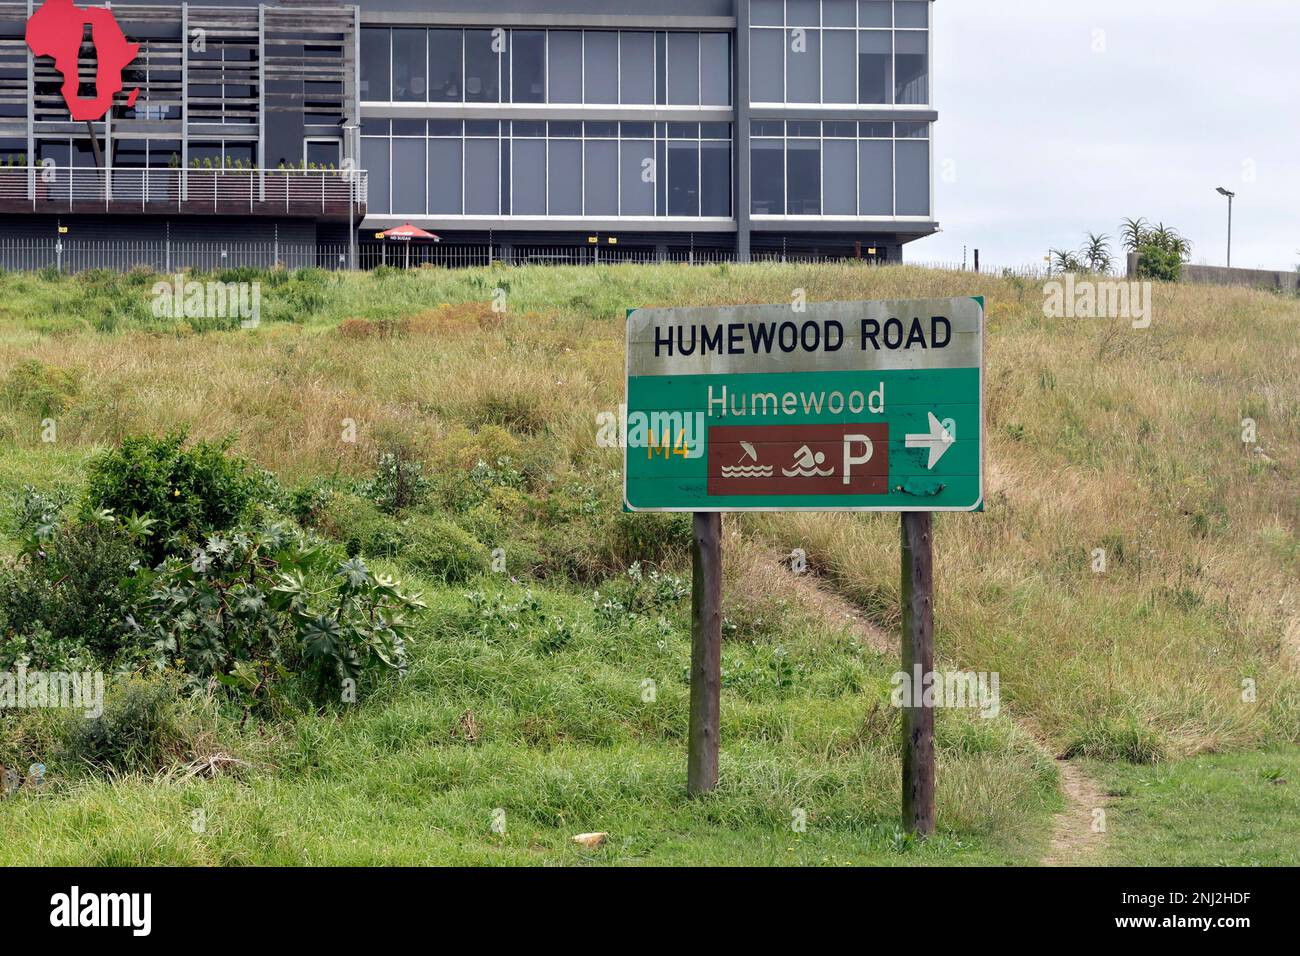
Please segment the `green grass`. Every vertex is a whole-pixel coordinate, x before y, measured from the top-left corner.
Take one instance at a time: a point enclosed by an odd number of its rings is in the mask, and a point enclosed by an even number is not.
[[[463,592],[444,590],[431,594],[430,627],[420,635],[408,677],[383,682],[358,705],[264,729],[274,736],[248,755],[258,766],[236,778],[160,782],[136,775],[110,780],[80,776],[72,766],[50,764],[46,790],[0,804],[0,863],[206,864],[503,863],[792,864],[1027,863],[1043,851],[1050,812],[1058,805],[1053,762],[1011,723],[944,712],[939,720],[939,838],[917,847],[897,836],[898,758],[896,724],[863,720],[867,703],[886,703],[890,661],[851,645],[848,636],[812,627],[788,633],[783,647],[793,675],[778,680],[761,649],[735,645],[728,650],[720,789],[704,799],[688,799],[684,788],[688,639],[680,611],[664,622],[639,617],[608,624],[596,616],[590,596],[547,592],[536,612],[500,615],[483,627]],[[573,636],[555,651],[536,637],[540,617],[568,622]],[[573,845],[573,834],[600,830],[611,834],[607,846],[593,853]],[[196,808],[207,812],[206,833],[192,832]],[[658,684],[654,702],[641,699],[646,676]],[[505,834],[493,833],[493,811],[505,810]],[[512,605],[525,595],[518,585],[504,591]],[[792,828],[798,810],[806,813],[806,831]]]
[[[766,264],[761,266],[432,269],[407,273],[263,275],[263,324],[254,330],[155,319],[149,307],[153,275],[44,278],[0,273],[0,532],[8,532],[5,502],[24,485],[79,490],[88,457],[131,433],[189,429],[197,439],[237,435],[236,449],[290,486],[326,479],[342,486],[372,473],[380,450],[400,446],[425,465],[433,495],[412,519],[425,529],[451,522],[489,549],[502,547],[513,585],[493,574],[454,589],[426,580],[431,603],[410,643],[410,674],[369,685],[356,707],[244,724],[234,706],[192,707],[176,763],[222,751],[255,764],[236,776],[178,782],[172,766],[151,777],[104,778],[58,756],[59,734],[20,715],[0,715],[0,762],[47,762],[49,787],[0,803],[0,862],[183,862],[1030,863],[1042,857],[1061,798],[1050,753],[1071,753],[1108,784],[1134,788],[1116,802],[1104,856],[1110,862],[1295,860],[1294,840],[1234,843],[1228,834],[1284,827],[1300,738],[1300,344],[1296,301],[1247,290],[1156,286],[1153,327],[1043,319],[1041,289],[1022,280],[912,269]],[[612,621],[592,601],[635,560],[683,573],[688,522],[620,512],[620,451],[596,446],[597,414],[615,411],[623,395],[623,318],[627,307],[788,301],[796,288],[815,301],[984,294],[989,304],[987,511],[936,520],[937,646],[942,665],[1001,674],[1001,717],[939,712],[939,838],[922,847],[897,841],[898,746],[886,700],[893,658],[876,654],[789,587],[774,558],[800,547],[818,573],[883,629],[897,627],[898,531],[893,516],[782,515],[727,518],[722,786],[699,802],[684,797],[688,630],[684,601]],[[479,613],[464,592],[502,592],[516,606],[527,587],[539,595],[540,611]],[[410,581],[428,561],[388,542],[366,558]],[[389,541],[391,527],[355,517],[335,537]],[[595,829],[612,834],[602,851],[576,849],[568,838]],[[1250,772],[1284,766],[1290,784],[1255,785]],[[1242,418],[1258,422],[1260,454],[1240,442]],[[207,809],[207,833],[190,832],[190,810]],[[506,810],[506,835],[491,833],[491,811]],[[1095,548],[1108,552],[1104,575],[1089,567]],[[807,832],[791,830],[793,810],[807,811]],[[497,287],[508,292],[504,315],[490,306]],[[56,422],[57,441],[41,441],[44,418]],[[656,702],[641,701],[644,680],[657,682]],[[0,560],[16,543],[0,533]]]
[[[1104,858],[1108,864],[1138,866],[1299,866],[1300,860],[1300,755],[1294,748],[1227,755],[1206,755],[1154,767],[1092,763],[1087,766],[1111,793],[1112,801],[1107,810],[1107,826],[1111,838]]]

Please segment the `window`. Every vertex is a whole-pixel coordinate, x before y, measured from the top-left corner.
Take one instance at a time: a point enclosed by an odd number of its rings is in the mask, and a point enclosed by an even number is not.
[[[425,30],[400,28],[392,30],[393,82],[392,100],[401,102],[425,101],[427,97],[427,39]]]
[[[609,31],[585,31],[584,36],[584,82],[585,102],[589,104],[616,104],[618,94],[618,33]]]
[[[707,217],[729,217],[731,213],[731,146],[729,141],[703,140],[701,144],[700,164],[701,204],[700,215]]]
[[[624,104],[653,104],[655,100],[655,49],[653,32],[623,32],[620,36],[621,52],[619,66],[620,102]]]
[[[798,139],[792,138],[787,140],[787,215],[819,215],[821,211],[821,145],[819,139]]]
[[[546,31],[531,31],[517,30],[511,32],[511,81],[512,103],[541,103],[545,101],[546,54]]]
[[[756,120],[751,123],[751,209],[756,216],[929,217],[931,213],[930,127],[928,123],[826,120]]]
[[[463,69],[463,31],[456,29],[432,29],[428,31],[429,55],[429,102],[461,102],[463,93],[462,77]]]
[[[862,104],[892,104],[892,38],[890,32],[876,31],[859,31],[859,79],[858,102]]]
[[[653,140],[625,139],[620,142],[620,192],[621,202],[620,215],[625,216],[655,216],[655,169],[655,144]]]
[[[850,30],[829,30],[822,32],[823,48],[822,103],[856,104],[855,58],[856,54],[854,32]]]
[[[466,215],[499,215],[500,164],[499,141],[495,139],[466,138],[465,143],[465,187],[464,191],[465,211]]]
[[[784,187],[785,183],[784,152],[784,141],[779,139],[753,139],[751,143],[751,185],[752,197],[751,210],[753,215],[781,215],[785,213]]]
[[[549,214],[553,216],[578,216],[582,214],[582,142],[576,139],[551,139],[548,143],[549,163],[547,171]]]
[[[915,28],[924,29],[928,27],[928,20],[929,4],[928,0],[899,0],[895,4],[895,28]]]
[[[750,74],[751,98],[752,102],[775,103],[784,102],[784,32],[780,30],[753,29],[751,33],[751,55]]]
[[[670,32],[667,36],[667,100],[669,105],[698,105],[700,101],[699,73],[700,69],[700,53],[699,34]]]
[[[368,193],[367,208],[370,213],[385,214],[390,212],[389,197],[390,166],[389,161],[389,142],[388,138],[362,137],[361,144],[361,166],[367,171]]]
[[[757,25],[780,26],[784,25],[784,9],[783,0],[751,0],[750,23]]]
[[[363,27],[361,31],[360,44],[360,99],[372,101],[389,101],[391,97],[390,60],[390,29]]]
[[[500,55],[494,51],[491,30],[465,30],[465,102],[498,102],[500,87]]]
[[[865,216],[893,216],[893,144],[891,140],[860,140],[858,145],[859,151],[859,187],[860,193],[859,214]]]
[[[454,138],[431,138],[428,142],[428,213],[457,215],[462,212],[462,141],[459,135]]]
[[[700,215],[699,190],[699,144],[697,140],[669,140],[667,153],[668,163],[668,216],[678,216],[695,217]]]
[[[822,0],[822,27],[847,27],[851,28],[856,26],[855,0]]]
[[[896,103],[901,104],[915,105],[928,103],[928,34],[924,32],[896,32],[895,37],[896,89]]]
[[[859,27],[890,28],[892,24],[892,5],[890,0],[859,0]]]
[[[701,89],[700,104],[706,106],[727,106],[731,104],[731,76],[730,35],[722,33],[705,33],[700,35],[700,75]]]
[[[336,139],[315,139],[304,141],[305,161],[309,167],[314,166],[321,169],[338,169],[341,161],[341,142]]]
[[[371,176],[371,206],[376,213],[485,216],[728,217],[732,212],[732,124],[725,122],[621,122],[615,121],[394,119],[365,121],[361,157]],[[211,144],[213,158],[242,146],[218,143]],[[190,148],[197,156],[203,145],[194,143]]]
[[[896,184],[897,194],[897,216],[930,216],[930,184],[929,141],[911,140],[900,140],[895,143],[897,176]]]
[[[787,103],[820,103],[820,32],[816,30],[797,31],[789,30],[786,34]]]
[[[619,212],[618,167],[618,142],[614,139],[602,140],[587,140],[584,145],[585,151],[583,169],[584,193],[584,211],[587,216],[617,216]]]
[[[425,193],[427,178],[425,139],[421,138],[405,138],[395,137],[392,141],[392,212],[397,214],[424,213],[426,208]]]
[[[570,103],[577,104],[582,102],[583,50],[583,34],[579,31],[549,31],[549,92],[548,101],[552,103]]]
[[[512,201],[511,212],[515,215],[545,215],[547,210],[546,203],[546,187],[547,163],[545,139],[525,139],[517,138],[512,141],[511,159],[512,171]]]
[[[857,145],[854,139],[826,139],[823,143],[823,210],[826,215],[857,216]]]

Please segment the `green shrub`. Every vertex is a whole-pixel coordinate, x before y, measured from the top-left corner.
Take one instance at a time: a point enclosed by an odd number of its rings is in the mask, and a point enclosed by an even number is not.
[[[357,493],[371,500],[387,513],[396,515],[421,503],[428,495],[429,483],[423,473],[423,464],[413,456],[409,450],[402,446],[396,446],[381,454],[373,477],[357,486]]]
[[[421,515],[411,518],[403,527],[406,537],[403,552],[407,564],[429,577],[448,584],[464,582],[486,572],[491,564],[489,550],[468,532],[448,520],[438,517]]]
[[[612,518],[606,534],[607,545],[616,563],[626,566],[638,561],[659,564],[669,563],[681,559],[690,553],[693,532],[691,514],[629,513],[619,512]]]
[[[1181,275],[1182,259],[1178,252],[1152,244],[1147,244],[1140,247],[1137,268],[1138,277],[1169,282],[1177,282]]]
[[[405,538],[400,521],[380,509],[373,501],[351,494],[337,492],[330,495],[312,526],[342,544],[348,557],[363,555],[374,557],[394,557],[400,553],[404,545]]]
[[[123,773],[156,771],[186,755],[177,713],[176,700],[177,689],[172,682],[160,679],[148,681],[136,678],[112,685],[105,695],[104,712],[94,719],[77,719],[68,728],[64,744],[69,762],[84,764],[96,769]]]
[[[118,447],[95,458],[88,467],[87,509],[109,509],[118,516],[145,515],[155,522],[149,555],[155,563],[168,555],[186,551],[210,533],[224,531],[234,526],[245,514],[253,500],[258,481],[242,458],[227,455],[232,439],[216,444],[199,441],[187,448],[185,433],[157,438],[145,435],[129,436]]]
[[[53,670],[79,659],[86,650],[104,664],[114,659],[129,636],[128,617],[135,611],[141,588],[133,576],[142,557],[140,541],[132,532],[112,521],[102,520],[50,527],[45,535],[28,540],[25,555],[18,564],[0,568],[0,665],[8,666],[26,657],[30,666]]]
[[[318,700],[359,676],[367,666],[403,669],[407,612],[424,606],[417,595],[405,595],[396,581],[372,574],[361,558],[344,559],[338,549],[289,527],[274,526],[259,530],[239,530],[228,538],[213,536],[187,562],[171,556],[157,570],[143,575],[152,587],[140,627],[140,648],[158,667],[181,666],[202,677],[213,676],[260,702],[272,681],[290,678],[298,667],[314,685]]]

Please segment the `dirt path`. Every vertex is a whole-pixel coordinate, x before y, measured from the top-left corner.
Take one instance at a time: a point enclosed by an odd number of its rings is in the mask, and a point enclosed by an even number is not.
[[[1056,759],[1067,807],[1054,818],[1053,832],[1047,853],[1040,862],[1044,866],[1071,866],[1096,865],[1106,839],[1104,828],[1094,831],[1094,825],[1105,822],[1104,809],[1109,801],[1101,786],[1069,760]],[[897,654],[898,636],[881,628],[867,618],[862,610],[811,573],[792,575],[787,568],[781,568],[797,600],[805,607],[821,616],[829,623],[848,626],[863,643],[882,654]],[[1041,732],[1028,721],[1018,721],[1021,727],[1031,734],[1045,753],[1053,753]],[[1097,810],[1104,811],[1098,818]]]
[[[1061,774],[1063,791],[1067,800],[1067,807],[1054,819],[1054,829],[1048,852],[1040,863],[1044,866],[1069,866],[1096,865],[1099,861],[1099,852],[1105,844],[1105,832],[1093,829],[1099,823],[1104,823],[1104,809],[1108,802],[1108,798],[1097,782],[1083,773],[1078,766],[1067,760],[1058,759],[1057,764]],[[1103,814],[1098,818],[1097,811]]]

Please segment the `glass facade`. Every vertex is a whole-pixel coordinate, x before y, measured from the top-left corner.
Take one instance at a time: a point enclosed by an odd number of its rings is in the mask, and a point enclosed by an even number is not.
[[[364,26],[361,31],[361,101],[372,103],[480,103],[724,107],[732,105],[730,33],[717,32],[376,27]]]
[[[750,24],[750,102],[772,104],[925,106],[929,104],[929,0],[784,0],[752,0]]]
[[[362,166],[369,171],[369,212],[376,214],[460,216],[617,217],[729,218],[732,214],[732,128],[730,123],[526,120],[365,119],[361,131]]]
[[[828,217],[930,217],[930,129],[927,123],[796,120],[754,120],[751,124],[751,213],[755,216]]]

